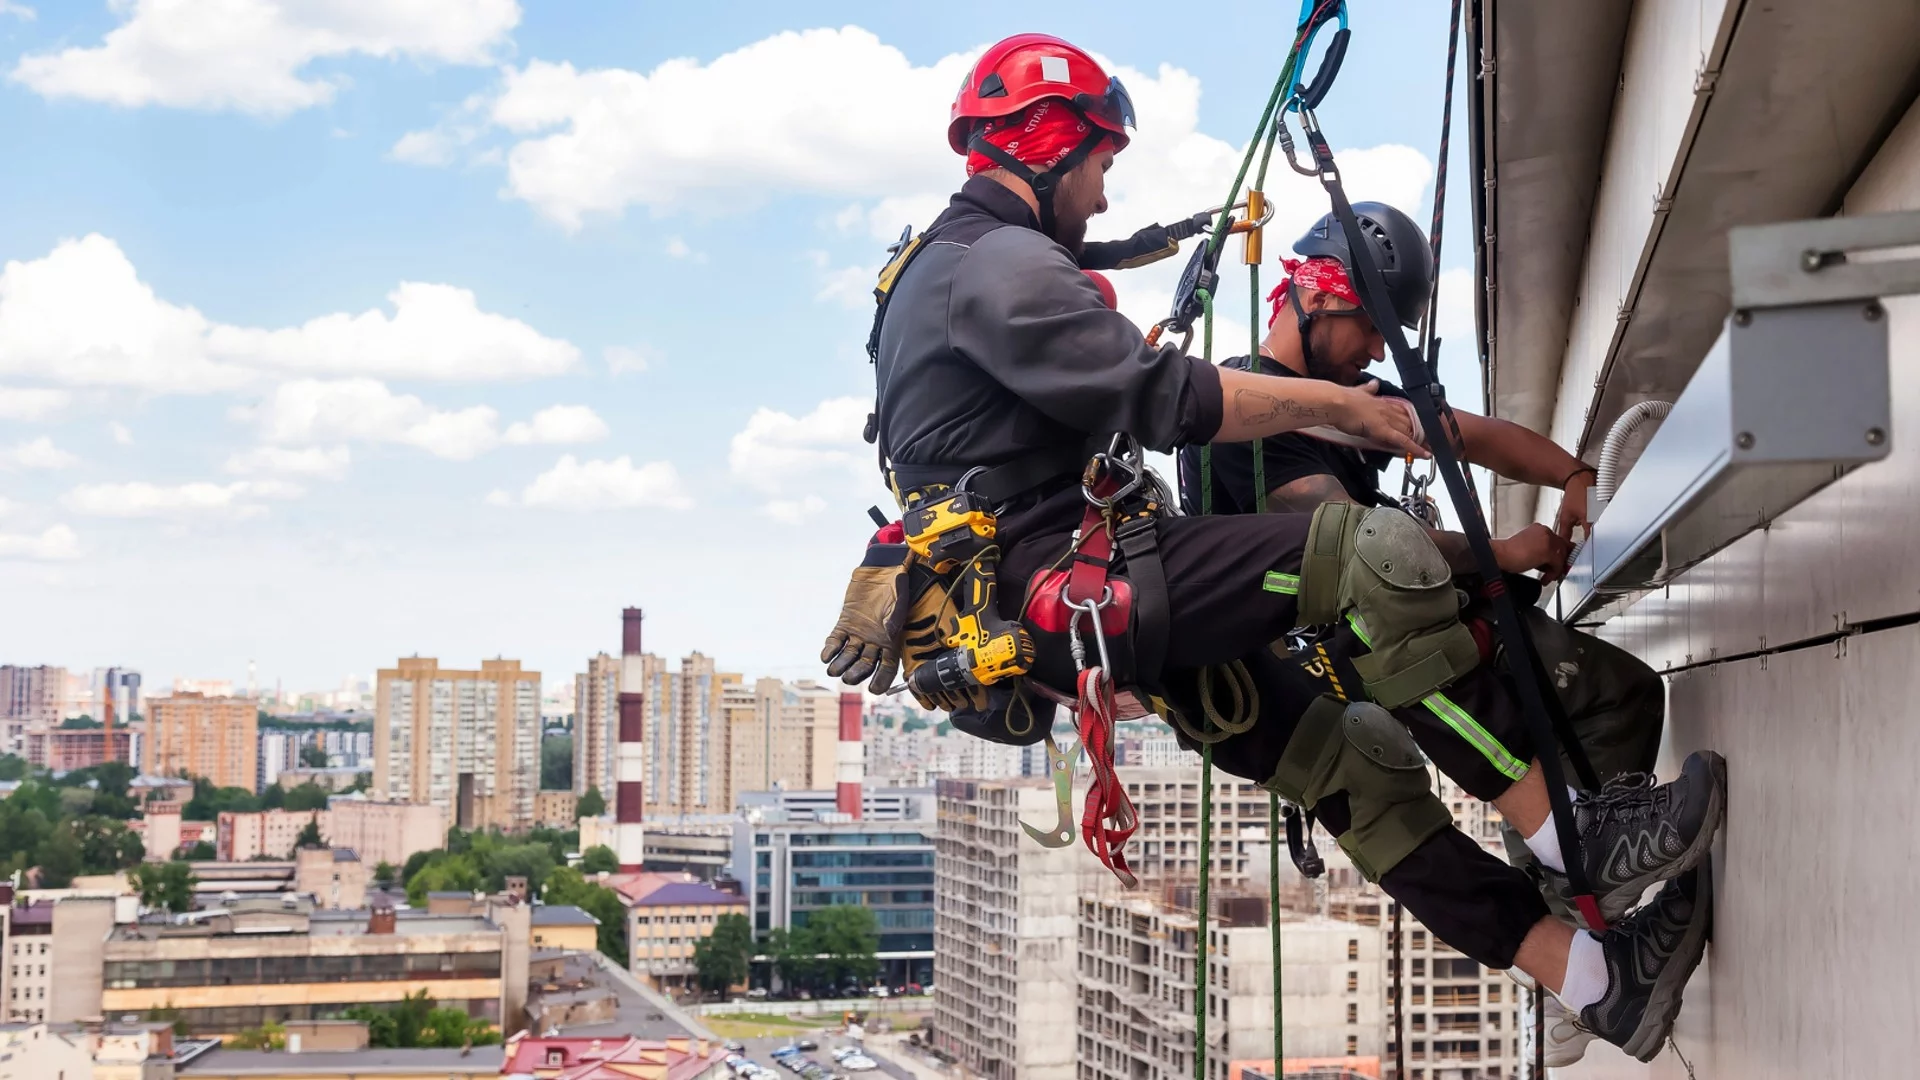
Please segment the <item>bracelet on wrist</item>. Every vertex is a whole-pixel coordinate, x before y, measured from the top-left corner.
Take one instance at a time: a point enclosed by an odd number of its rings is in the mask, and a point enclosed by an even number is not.
[[[1591,466],[1583,465],[1569,473],[1562,481],[1559,487],[1563,490],[1577,476],[1583,473],[1588,473],[1593,474],[1597,479],[1597,469]]]

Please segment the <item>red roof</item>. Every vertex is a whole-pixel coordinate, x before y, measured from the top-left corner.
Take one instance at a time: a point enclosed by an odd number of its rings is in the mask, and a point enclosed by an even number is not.
[[[699,881],[693,875],[682,872],[667,873],[663,872],[641,871],[608,875],[601,884],[618,892],[627,902],[639,901],[665,885]]]
[[[515,1038],[506,1045],[502,1074],[530,1074],[553,1080],[632,1080],[639,1075],[664,1080],[690,1080],[706,1072],[725,1057],[725,1052],[702,1039],[678,1038],[661,1041],[645,1041],[635,1038]]]

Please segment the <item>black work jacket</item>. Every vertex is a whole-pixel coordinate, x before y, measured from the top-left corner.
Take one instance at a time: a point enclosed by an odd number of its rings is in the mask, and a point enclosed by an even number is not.
[[[876,358],[878,443],[893,466],[950,467],[949,483],[970,467],[998,465],[1032,453],[1056,451],[1069,458],[1094,440],[1123,431],[1155,451],[1210,440],[1221,424],[1221,385],[1216,369],[1174,346],[1149,347],[1139,327],[1107,307],[1068,251],[1042,233],[1025,201],[991,178],[974,177],[953,197],[894,286],[882,324]],[[1076,525],[1082,506],[1077,498],[1058,500],[1066,530]],[[1024,531],[1055,524],[1050,513],[1022,524]]]

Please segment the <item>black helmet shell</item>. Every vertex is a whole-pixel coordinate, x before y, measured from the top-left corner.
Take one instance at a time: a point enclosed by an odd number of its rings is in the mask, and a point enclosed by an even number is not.
[[[1428,306],[1433,287],[1434,263],[1431,245],[1423,230],[1402,211],[1381,202],[1363,202],[1352,205],[1367,245],[1382,274],[1399,322],[1408,329],[1417,327]],[[1332,212],[1319,219],[1293,247],[1301,257],[1333,257],[1352,273],[1353,261],[1346,234]]]

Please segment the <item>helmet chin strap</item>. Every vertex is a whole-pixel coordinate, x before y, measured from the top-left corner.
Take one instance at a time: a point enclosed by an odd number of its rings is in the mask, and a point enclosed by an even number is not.
[[[1367,314],[1363,308],[1355,308],[1351,310],[1308,312],[1301,301],[1297,284],[1290,279],[1287,284],[1289,302],[1295,312],[1303,365],[1310,375],[1315,366],[1309,331],[1314,320],[1324,316],[1349,316]]]
[[[1045,172],[1036,172],[1006,150],[988,141],[983,132],[977,132],[969,139],[968,149],[992,160],[1028,185],[1035,197],[1041,231],[1050,238],[1058,239],[1055,232],[1057,221],[1054,208],[1054,197],[1061,179],[1089,157],[1108,133],[1087,120],[1088,134],[1082,141]]]

